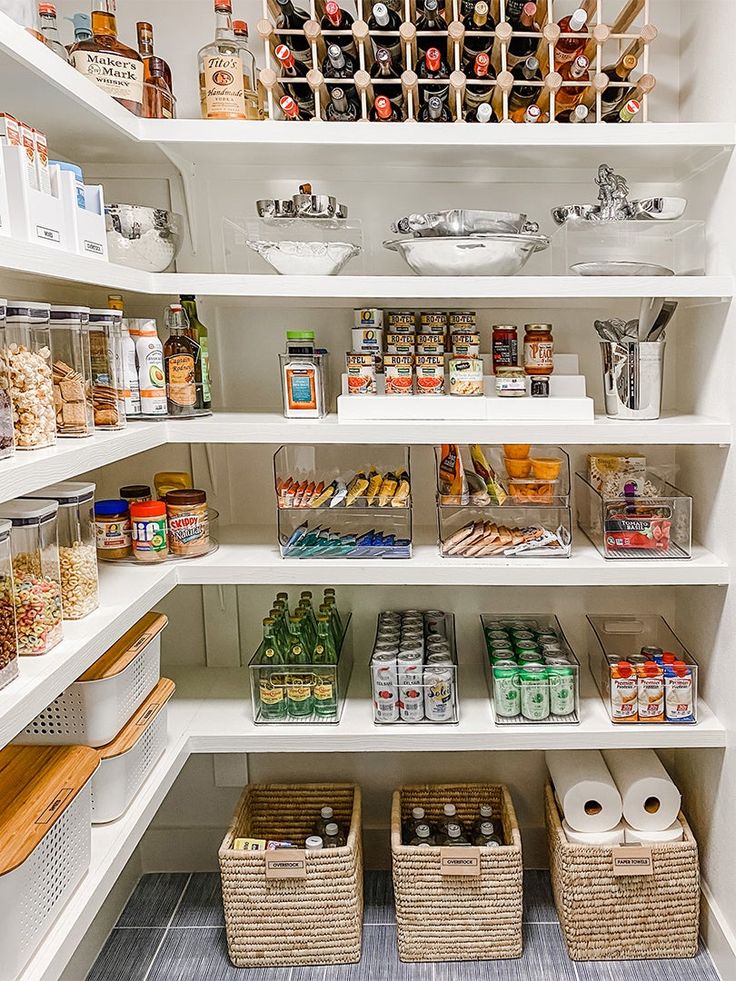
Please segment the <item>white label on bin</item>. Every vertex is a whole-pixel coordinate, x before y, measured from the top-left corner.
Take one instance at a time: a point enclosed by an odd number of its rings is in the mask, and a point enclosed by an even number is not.
[[[265,870],[266,878],[275,879],[307,878],[307,873],[305,851],[301,849],[281,849],[265,852]]]
[[[147,725],[158,712],[162,706],[163,703],[158,702],[149,705],[136,724],[137,727],[141,727]]]
[[[37,224],[36,229],[36,234],[38,238],[47,241],[60,242],[60,231],[46,227]]]
[[[652,848],[648,846],[631,846],[623,844],[612,848],[613,864],[613,876],[653,876]]]
[[[440,847],[441,874],[451,876],[480,877],[480,849],[475,847]]]
[[[99,242],[88,240],[84,240],[84,251],[97,255],[103,255],[103,245]]]
[[[65,788],[60,789],[54,798],[46,807],[36,820],[35,824],[48,824],[54,820],[57,813],[64,804],[73,793],[73,788]]]

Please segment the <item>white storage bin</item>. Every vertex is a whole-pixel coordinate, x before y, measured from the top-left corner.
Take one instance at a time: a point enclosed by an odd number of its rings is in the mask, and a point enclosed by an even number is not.
[[[81,744],[97,747],[104,746],[114,739],[156,684],[160,677],[160,635],[168,620],[163,614],[149,612],[25,728],[15,741],[22,744]]]
[[[0,752],[0,968],[0,981],[15,981],[89,868],[91,848],[90,799],[91,778],[99,764],[98,754],[90,748],[80,746],[60,747],[11,747]]]
[[[92,824],[102,824],[117,820],[126,811],[165,749],[167,740],[167,704],[175,690],[175,683],[169,679],[162,678],[114,740],[99,749],[100,765],[92,781]]]
[[[9,223],[12,237],[35,244],[42,244],[59,251],[76,251],[71,232],[66,221],[62,195],[63,189],[58,179],[58,168],[49,167],[53,192],[49,194],[32,188],[27,180],[25,151],[20,147],[3,145],[0,149],[3,155],[9,210]]]
[[[82,255],[108,261],[106,224],[104,205],[103,189],[101,185],[85,185],[85,208],[80,208],[77,202],[77,191],[74,173],[60,169],[58,177],[64,208],[65,220],[70,233],[70,249]]]
[[[10,221],[10,214],[8,196],[8,184],[6,176],[6,170],[3,153],[0,150],[0,236],[10,236],[11,232]]]

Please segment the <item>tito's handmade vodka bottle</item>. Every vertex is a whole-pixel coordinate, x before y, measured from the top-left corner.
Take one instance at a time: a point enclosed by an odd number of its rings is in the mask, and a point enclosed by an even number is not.
[[[232,25],[232,8],[230,0],[215,0],[216,28],[215,39],[200,50],[198,57],[201,112],[203,118],[214,119],[260,119],[254,78],[250,76],[250,66],[244,66],[241,54],[242,41],[235,37]]]

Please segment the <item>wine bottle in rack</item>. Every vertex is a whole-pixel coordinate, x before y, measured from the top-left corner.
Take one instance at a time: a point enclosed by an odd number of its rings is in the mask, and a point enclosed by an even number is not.
[[[394,66],[393,60],[390,51],[384,48],[377,48],[375,55],[375,60],[371,68],[370,73],[371,79],[384,83],[377,87],[379,94],[384,95],[398,106],[403,104],[404,96],[399,73]]]
[[[488,123],[498,121],[493,109],[490,103],[484,102],[475,108],[468,111],[465,117],[467,122]]]
[[[398,33],[402,22],[398,14],[384,3],[380,2],[374,5],[368,24],[375,51],[381,46],[389,51],[394,61],[401,63],[402,53],[401,39]],[[383,35],[383,31],[392,33]]]
[[[420,86],[420,99],[423,104],[432,96],[437,96],[445,102],[449,91],[449,70],[447,65],[442,59],[440,51],[435,48],[430,48],[419,62],[417,68],[417,74],[419,78],[434,83]]]
[[[539,37],[523,35],[539,31],[539,26],[535,21],[537,7],[536,3],[529,2],[524,4],[518,22],[514,23],[514,32],[508,46],[507,55],[507,62],[509,69],[529,57],[534,55],[539,43]]]
[[[583,51],[588,39],[585,29],[588,19],[588,14],[584,9],[579,8],[558,22],[562,34],[555,47],[555,66],[558,70],[561,65],[574,60]]]
[[[582,104],[578,104],[573,110],[568,113],[564,113],[556,118],[558,122],[569,123],[585,123],[590,121],[591,111],[588,107]]]
[[[352,57],[337,45],[330,43],[327,48],[327,53],[322,65],[322,71],[326,78],[353,79],[356,69],[356,64]]]
[[[327,119],[331,121],[356,121],[359,116],[359,111],[358,106],[354,100],[348,97],[346,90],[341,87],[336,86],[329,89],[329,101],[326,112]]]
[[[425,0],[423,13],[417,19],[416,27],[417,33],[416,41],[419,54],[424,54],[431,48],[435,48],[440,51],[443,59],[447,59],[447,22],[440,12],[438,0]],[[485,0],[478,0],[486,5]]]
[[[452,122],[452,117],[448,108],[444,100],[438,96],[432,95],[427,100],[421,107],[417,117],[419,122]]]
[[[511,120],[516,123],[537,123],[543,121],[543,116],[540,108],[537,104],[533,104],[526,107],[526,109],[522,108],[516,110],[510,114]]]
[[[375,98],[373,109],[371,109],[370,116],[371,121],[380,122],[391,122],[401,120],[401,115],[399,111],[392,101],[385,96],[380,95]]]
[[[294,99],[290,95],[285,95],[280,99],[279,104],[285,119],[295,121],[305,120],[311,117],[306,113],[302,111]]]
[[[514,82],[509,99],[509,106],[510,110],[522,109],[536,101],[540,93],[540,87],[536,85],[524,84],[530,82],[542,82],[542,76],[539,62],[537,58],[533,56],[517,64],[512,71]]]
[[[478,53],[490,52],[494,42],[493,33],[495,26],[494,20],[490,15],[488,3],[484,0],[478,0],[474,3],[471,15],[465,22],[466,32],[463,47],[463,64],[471,64]]]
[[[465,108],[476,108],[483,103],[490,103],[493,95],[493,87],[489,84],[496,75],[490,63],[488,52],[479,52],[466,72],[467,80],[465,91]]]
[[[288,46],[297,61],[311,63],[311,45],[304,33],[304,25],[310,18],[309,13],[302,8],[294,6],[292,0],[275,0],[280,10],[276,24],[277,30],[294,32],[284,36],[283,40]]]
[[[619,109],[627,100],[634,87],[617,84],[609,84],[601,94],[601,105],[603,120],[608,116],[617,118]],[[626,54],[615,64],[602,69],[612,83],[622,83],[628,81],[639,61],[634,55]]]
[[[511,24],[514,30],[521,29],[519,26],[521,22],[522,14],[525,7],[528,6],[527,0],[505,0],[505,20]]]
[[[342,31],[347,32],[344,36],[334,35],[328,35],[327,39],[329,43],[336,44],[352,56],[356,57],[357,53],[351,29],[355,19],[334,0],[328,0],[325,4],[325,13],[321,21],[321,27],[323,31]]]
[[[560,74],[564,82],[581,82],[577,85],[562,85],[555,95],[555,116],[560,115],[573,109],[583,97],[589,82],[589,76],[590,60],[584,55],[580,55],[573,61],[561,66]]]
[[[626,123],[631,122],[641,110],[641,103],[635,99],[629,99],[626,103],[620,110],[616,121]]]
[[[281,67],[282,83],[287,94],[291,95],[301,109],[312,115],[314,114],[314,96],[306,80],[308,69],[304,63],[296,60],[292,51],[284,44],[278,44],[274,53]]]

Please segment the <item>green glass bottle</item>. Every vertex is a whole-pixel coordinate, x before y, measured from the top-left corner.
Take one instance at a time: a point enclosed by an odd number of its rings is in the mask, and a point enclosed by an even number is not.
[[[208,343],[208,330],[198,317],[195,295],[180,295],[180,301],[189,319],[189,333],[191,337],[199,346],[199,357],[195,366],[195,381],[199,396],[198,401],[204,409],[211,409],[212,401],[210,367]]]
[[[294,661],[294,650],[298,648],[300,657],[304,657],[305,647],[302,633],[301,618],[297,615],[292,615],[288,617],[287,625],[288,631],[288,648],[287,663],[304,663],[304,661]]]
[[[314,675],[303,673],[291,672],[286,675],[286,695],[288,716],[292,718],[304,718],[312,715],[314,710],[313,692],[312,685]]]
[[[297,610],[300,622],[301,635],[306,649],[308,653],[312,652],[317,640],[316,630],[313,626],[310,619],[308,607],[301,600]]]
[[[314,653],[314,661],[318,664],[337,664],[338,658],[337,650],[331,628],[330,620],[328,616],[320,615],[317,619],[317,640]]]
[[[263,719],[273,720],[286,718],[287,712],[286,693],[284,673],[284,658],[275,635],[275,621],[270,617],[263,620],[264,637],[258,652],[257,661],[259,665],[259,692],[260,712]]]
[[[285,614],[288,618],[289,614],[289,605],[288,607],[289,600],[288,593],[284,591],[281,591],[276,594],[276,597],[274,605],[281,603],[283,604]]]
[[[336,668],[326,665],[317,669],[313,691],[314,713],[321,718],[336,717],[337,711],[337,673]]]

